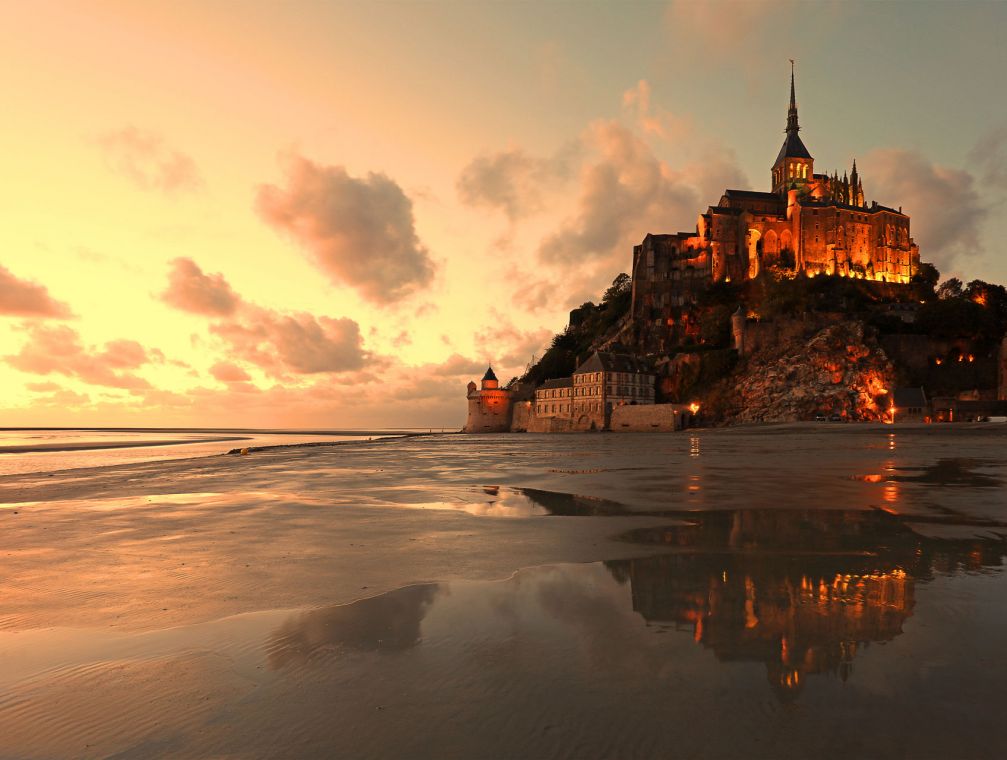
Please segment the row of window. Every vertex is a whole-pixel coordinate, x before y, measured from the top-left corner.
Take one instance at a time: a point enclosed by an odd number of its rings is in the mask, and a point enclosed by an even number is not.
[[[601,402],[590,402],[592,403],[575,404],[575,405],[559,403],[541,403],[536,405],[536,414],[540,416],[559,414],[570,414],[572,405],[575,413],[601,412]]]
[[[540,398],[565,398],[570,396],[571,388],[567,387],[562,388],[539,390],[535,394]]]
[[[654,392],[652,388],[639,388],[632,386],[609,386],[609,395],[614,397],[623,396],[645,398],[653,397]]]
[[[568,398],[572,396],[600,396],[602,388],[601,384],[589,385],[585,383],[600,381],[604,374],[611,383],[618,383],[638,385],[650,385],[653,381],[653,376],[641,373],[611,373],[593,372],[574,376],[574,383],[581,386],[576,388],[566,387],[536,390],[536,398],[541,399]],[[613,385],[609,384],[609,392],[612,392]]]

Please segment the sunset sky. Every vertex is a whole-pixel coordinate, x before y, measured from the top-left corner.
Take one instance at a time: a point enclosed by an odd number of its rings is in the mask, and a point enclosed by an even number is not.
[[[1007,282],[1007,102],[1005,98],[1007,3],[719,3],[237,2],[136,2],[4,2],[0,7],[3,169],[0,245],[0,425],[176,425],[268,427],[461,426],[465,413],[464,386],[492,361],[503,381],[520,372],[566,324],[568,309],[600,296],[646,233],[686,231],[727,186],[766,190],[785,127],[791,57],[796,59],[801,133],[820,171],[845,170],[856,157],[867,197],[909,212],[921,256],[947,275]]]

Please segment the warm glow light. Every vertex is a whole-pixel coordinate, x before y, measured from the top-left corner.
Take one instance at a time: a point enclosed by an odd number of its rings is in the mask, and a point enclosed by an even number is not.
[[[692,414],[694,415],[698,413],[700,406],[699,404],[694,402],[695,403],[690,404],[689,408]]]

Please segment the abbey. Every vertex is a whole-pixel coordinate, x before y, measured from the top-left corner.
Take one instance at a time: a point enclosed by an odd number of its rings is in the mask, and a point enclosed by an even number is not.
[[[771,192],[726,190],[718,203],[699,215],[696,231],[673,234],[648,234],[640,245],[634,246],[632,313],[637,322],[660,324],[672,317],[671,309],[692,303],[712,283],[753,279],[766,268],[775,268],[790,276],[826,274],[894,283],[908,283],[919,267],[919,251],[910,235],[910,218],[899,210],[864,201],[863,181],[854,162],[850,174],[815,174],[813,158],[801,139],[792,70],[789,110],[783,144],[771,170]]]

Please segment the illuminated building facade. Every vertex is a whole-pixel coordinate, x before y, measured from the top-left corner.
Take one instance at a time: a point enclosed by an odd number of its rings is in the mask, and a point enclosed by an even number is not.
[[[633,316],[638,320],[659,324],[672,317],[671,308],[690,304],[713,283],[753,279],[769,267],[793,276],[827,274],[891,283],[908,283],[919,267],[919,251],[910,234],[910,217],[901,211],[864,200],[863,180],[854,162],[850,173],[815,174],[814,159],[800,137],[793,71],[785,139],[771,170],[771,192],[726,190],[716,205],[699,215],[695,231],[672,234],[648,234],[633,251]]]
[[[547,381],[535,391],[534,416],[541,421],[549,420],[550,425],[535,427],[539,431],[567,429],[574,430],[604,429],[608,428],[613,408],[626,405],[653,405],[655,401],[655,374],[637,358],[631,355],[596,350],[591,357],[576,369],[571,377]]]
[[[475,382],[470,382],[467,387],[468,412],[467,421],[462,432],[475,433],[506,432],[510,430],[512,413],[512,391],[507,388],[501,388],[492,367],[488,368],[481,381],[481,387],[477,387]]]

